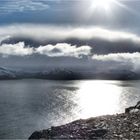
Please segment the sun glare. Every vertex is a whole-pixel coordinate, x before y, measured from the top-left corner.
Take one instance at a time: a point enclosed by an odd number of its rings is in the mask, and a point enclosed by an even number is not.
[[[120,95],[122,91],[122,89],[114,84],[113,81],[111,84],[110,82],[97,80],[98,81],[91,81],[81,82],[80,88],[78,92],[79,100],[79,106],[81,106],[81,110],[80,115],[82,118],[87,118],[93,116],[98,116],[106,114],[113,114],[119,111],[119,107]]]
[[[97,10],[101,10],[110,11],[112,6],[113,6],[113,5],[115,1],[116,0],[92,0],[92,9]]]

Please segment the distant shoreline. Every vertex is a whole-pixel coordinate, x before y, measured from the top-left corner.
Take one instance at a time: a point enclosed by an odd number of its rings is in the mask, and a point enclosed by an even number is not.
[[[140,80],[140,74],[132,71],[126,70],[120,70],[122,71],[115,70],[103,72],[97,71],[99,72],[90,71],[86,70],[88,71],[71,70],[67,69],[58,69],[48,70],[36,71],[31,71],[19,70],[21,71],[11,70],[6,68],[0,67],[0,80],[8,80],[25,79],[37,79],[54,80],[96,80],[94,79],[101,80]]]
[[[89,78],[89,79],[88,78],[82,79],[54,79],[40,78],[17,78],[11,79],[13,78],[9,79],[11,78],[7,79],[0,79],[0,81],[6,81],[19,80],[42,80],[55,81],[77,81],[81,80],[82,81],[86,80],[92,80],[90,81],[95,80],[99,81],[98,80],[100,81],[105,81],[103,80],[108,81],[115,81],[113,80],[120,81],[135,81],[140,80],[140,79],[93,79]]]

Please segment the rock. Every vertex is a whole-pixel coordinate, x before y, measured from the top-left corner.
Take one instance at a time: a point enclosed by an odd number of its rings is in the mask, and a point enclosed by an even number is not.
[[[132,107],[129,107],[125,109],[125,113],[128,113],[133,112],[131,111],[137,108],[134,106],[130,106]]]
[[[131,112],[128,113],[135,113],[140,111],[140,110],[136,108],[129,111]]]
[[[138,101],[135,107],[138,109],[140,109],[140,101]]]
[[[125,109],[125,113],[135,113],[139,111],[140,111],[140,102],[139,100],[135,106],[132,106]]]
[[[49,130],[48,128],[48,130],[36,131],[28,138],[33,140],[37,139],[41,139],[41,140],[45,139],[49,139],[51,136],[50,137],[51,134]]]
[[[81,119],[65,125],[54,127],[52,127],[49,129],[41,131],[37,131],[32,134],[29,138],[30,139],[46,140],[49,139],[69,139],[67,140],[74,139],[120,139],[140,139],[140,128],[139,130],[140,122],[140,102],[139,102],[135,105],[137,106],[132,106],[128,108],[125,109],[125,113],[113,115],[109,115],[98,117],[92,118],[85,120],[83,120]]]
[[[38,139],[42,138],[42,134],[38,131],[34,132],[29,138],[30,139]]]
[[[103,137],[108,131],[105,129],[96,129],[95,131],[94,129],[95,137]]]

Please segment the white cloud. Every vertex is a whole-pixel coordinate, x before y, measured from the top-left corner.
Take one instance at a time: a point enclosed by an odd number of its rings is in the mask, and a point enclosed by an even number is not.
[[[91,52],[91,47],[89,46],[78,46],[65,43],[59,43],[55,45],[49,44],[44,46],[40,46],[36,48],[30,47],[31,46],[26,46],[24,42],[18,42],[20,43],[12,44],[2,44],[0,47],[0,54],[5,55],[17,55],[22,56],[35,54],[46,55],[50,57],[60,57],[62,56],[75,57],[90,56],[91,60],[93,60],[105,62],[110,61],[122,62],[126,63],[127,62],[131,62],[135,63],[136,61],[140,61],[140,52],[130,53],[112,53],[105,55],[100,55],[94,54],[94,56]]]
[[[39,65],[46,66],[52,66],[52,64],[56,65],[56,67],[62,66],[67,67],[74,67],[79,69],[79,66],[83,71],[83,72],[87,73],[92,72],[90,73],[102,72],[107,73],[112,71],[113,70],[118,70],[116,71],[123,70],[128,70],[136,72],[139,72],[140,68],[140,54],[139,52],[131,53],[115,53],[104,55],[96,55],[91,53],[91,47],[89,46],[74,46],[70,44],[64,43],[59,43],[55,45],[52,45],[40,46],[36,48],[32,48],[27,46],[22,42],[20,42],[16,44],[2,44],[0,47],[0,57],[3,56],[10,56],[6,58],[1,57],[4,59],[0,62],[2,65],[4,61],[6,63],[8,62],[9,65],[13,65],[18,60],[19,66],[25,65],[27,64],[37,66],[41,66]],[[72,58],[79,58],[82,56],[86,56],[89,58],[85,60],[87,61],[83,61],[83,59],[75,59],[74,63]],[[66,59],[63,58],[58,61],[55,61],[58,59],[54,57],[64,57],[64,55]],[[20,59],[15,59],[11,60],[12,56],[13,56]],[[40,58],[33,54],[37,54],[41,56]],[[46,55],[47,56],[51,57],[48,59],[46,59]],[[26,56],[28,56],[27,55],[31,57],[22,58]]]
[[[22,42],[20,42],[16,44],[2,44],[0,47],[0,54],[5,55],[3,56],[12,55],[17,55],[21,56],[30,55],[37,53],[37,54],[46,55],[52,57],[58,57],[63,56],[76,57],[89,56],[91,52],[91,47],[87,46],[81,46],[79,47],[70,45],[70,44],[65,43],[61,43],[54,45],[38,46],[40,47],[36,48],[26,47],[24,43]]]
[[[3,56],[12,55],[21,55],[19,56],[29,55],[33,54],[33,48],[27,47],[24,46],[26,45],[22,42],[20,42],[16,44],[11,45],[13,44],[4,44],[0,46],[0,54],[5,55]]]
[[[62,43],[58,43],[60,44],[52,45],[41,46],[36,49],[36,52],[42,54],[47,55],[51,57],[58,56],[66,56],[79,57],[83,55],[87,55],[86,56],[90,55],[91,51],[91,47],[87,46],[80,46],[80,47],[69,45],[71,44]]]
[[[4,13],[20,12],[27,11],[43,10],[45,10],[49,8],[48,4],[46,2],[33,0],[5,0],[5,2],[0,6],[1,8],[0,7],[1,14]]]
[[[5,36],[9,35],[12,37],[29,37],[38,40],[63,40],[72,38],[77,39],[86,40],[98,38],[112,41],[121,40],[127,40],[132,41],[136,43],[140,44],[140,37],[137,35],[133,33],[120,31],[115,31],[98,27],[66,27],[43,25],[24,24],[20,25],[2,26],[0,28],[0,36]]]
[[[105,67],[102,69],[108,69],[112,68],[117,70],[118,68],[118,70],[121,69],[127,69],[125,70],[129,69],[127,70],[131,69],[128,67],[130,67],[135,71],[139,71],[140,69],[140,53],[138,52],[134,52],[136,53],[117,53],[105,55],[93,55],[92,57],[92,61],[97,61]],[[115,63],[117,63],[117,66],[115,66]],[[108,63],[109,62],[111,63]]]
[[[104,55],[98,55],[94,54],[94,56],[91,52],[91,47],[89,46],[75,46],[70,44],[64,43],[59,43],[55,45],[51,45],[51,44],[44,46],[40,46],[36,48],[32,48],[27,46],[22,42],[20,42],[16,44],[2,44],[0,47],[0,54],[3,56],[23,56],[21,57],[28,55],[32,56],[35,54],[37,54],[52,57],[63,57],[80,58],[87,55],[88,59],[87,63],[88,68],[90,63],[90,67],[94,69],[96,68],[96,71],[108,71],[112,69],[132,69],[136,71],[138,71],[140,68],[140,54],[139,52],[131,53],[115,53]],[[79,64],[83,67],[86,67],[86,64],[83,65],[81,60],[81,64]],[[71,62],[71,67],[73,64],[73,62]]]
[[[63,42],[63,40],[72,38],[77,39],[86,40],[91,39],[91,40],[96,38],[108,40],[113,42],[114,41],[122,41],[126,40],[129,46],[129,41],[131,41],[137,44],[139,44],[135,46],[140,46],[140,37],[137,35],[132,33],[119,31],[114,31],[106,29],[93,27],[61,27],[45,25],[38,25],[26,24],[22,25],[0,26],[0,41],[4,40],[5,38],[14,37],[21,37],[32,38],[36,40],[42,41],[47,40],[59,40]],[[3,56],[8,55],[13,55],[22,56],[36,54],[45,55],[51,57],[59,57],[63,56],[68,57],[74,57],[78,58],[82,56],[91,56],[91,48],[94,46],[78,46],[65,43],[59,43],[55,45],[49,44],[43,46],[39,46],[36,48],[32,48],[27,46],[22,42],[20,42],[16,44],[4,44],[0,45],[0,52]],[[112,53],[105,55],[93,55],[90,60],[91,60],[90,64],[97,68],[101,70],[115,68],[117,69],[123,66],[124,67],[131,66],[134,68],[140,68],[140,55],[139,51],[134,53]],[[132,47],[133,49],[133,44]],[[94,52],[94,47],[93,50]],[[110,62],[112,63],[107,63]]]
[[[105,55],[93,55],[92,58],[93,60],[104,61],[113,61],[124,62],[124,63],[129,61],[134,62],[138,61],[139,59],[140,61],[140,53],[138,52],[134,52],[136,53],[113,53]]]

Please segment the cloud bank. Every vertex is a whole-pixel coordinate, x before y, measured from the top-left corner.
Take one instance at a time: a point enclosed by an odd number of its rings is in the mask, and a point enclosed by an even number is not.
[[[93,49],[90,51],[99,54],[120,53],[129,53],[140,52],[140,36],[136,34],[128,32],[119,31],[111,30],[99,27],[71,27],[65,26],[67,27],[57,26],[42,25],[24,24],[20,24],[22,25],[1,26],[0,29],[0,38],[1,44],[15,44],[19,42],[24,42],[26,46],[34,47],[45,46],[49,45],[50,44],[54,45],[60,43],[65,43],[70,44],[73,46],[89,46]]]
[[[139,70],[140,68],[140,52],[130,53],[113,53],[105,55],[98,55],[91,52],[91,47],[89,46],[74,46],[70,44],[64,43],[53,45],[50,44],[45,46],[40,46],[36,48],[31,47],[27,46],[22,42],[20,42],[16,44],[4,44],[0,46],[0,57],[3,56],[3,58],[1,58],[3,65],[5,60],[7,64],[7,61],[12,62],[11,65],[13,65],[12,63],[15,61],[19,61],[23,62],[18,64],[22,65],[20,66],[25,65],[29,62],[29,66],[30,64],[32,67],[32,63],[35,63],[36,66],[40,65],[40,64],[44,66],[49,64],[50,65],[54,64],[57,68],[61,63],[61,66],[67,67],[68,65],[71,67],[76,67],[80,69],[86,69],[86,71],[105,71],[103,72],[113,69],[123,69],[132,70],[136,69]],[[81,59],[84,58],[86,59]],[[12,59],[14,60],[13,62]]]
[[[0,58],[1,56],[0,64],[7,64],[12,65],[16,61],[15,65],[25,66],[26,64],[29,66],[35,65],[36,67],[42,65],[43,67],[47,66],[48,67],[53,66],[57,67],[61,66],[66,67],[76,67],[78,70],[81,69],[88,73],[95,71],[100,71],[107,72],[113,69],[121,70],[120,69],[139,71],[140,65],[140,38],[138,35],[128,32],[114,31],[107,29],[96,27],[61,27],[42,25],[27,25],[20,25],[6,26],[0,27],[0,38],[1,42],[0,49]],[[19,38],[24,38],[23,40],[19,40]],[[33,41],[33,44],[31,45],[30,41]],[[42,43],[36,43],[37,41]]]
[[[28,47],[30,46],[25,46],[25,44],[24,42],[20,42],[16,44],[2,44],[0,47],[0,54],[4,56],[13,55],[22,56],[31,55],[35,54],[46,55],[50,57],[59,57],[61,56],[76,57],[89,56],[91,52],[91,47],[89,46],[82,46],[76,47],[78,46],[73,46],[69,44],[64,43],[53,45],[39,46],[38,48]]]
[[[117,53],[105,55],[93,55],[92,58],[93,60],[104,61],[102,62],[107,61],[111,61],[124,62],[124,63],[128,62],[132,61],[131,62],[135,63],[140,60],[140,53],[138,52],[134,52],[136,53]]]
[[[4,35],[8,35],[12,37],[27,37],[42,41],[45,40],[64,40],[72,38],[73,39],[88,40],[96,38],[98,38],[112,41],[119,40],[130,40],[135,42],[140,43],[140,37],[137,35],[132,33],[120,31],[114,31],[107,29],[106,29],[99,27],[72,27],[66,26],[68,27],[64,27],[58,26],[60,27],[55,26],[43,25],[25,24],[21,24],[23,25],[16,25],[6,26],[0,27],[0,36]]]
[[[78,46],[65,43],[59,43],[55,45],[49,44],[44,46],[40,46],[36,48],[31,47],[27,46],[26,46],[24,42],[18,42],[20,43],[12,44],[2,44],[0,47],[0,54],[4,56],[8,56],[13,55],[18,56],[35,55],[33,54],[45,55],[49,57],[73,57],[78,58],[84,56],[88,56],[89,59],[94,61],[100,61],[104,62],[109,61],[123,62],[125,63],[130,62],[130,61],[134,63],[140,60],[140,52],[130,53],[112,53],[105,55],[98,55],[91,52],[92,47],[90,46]]]
[[[118,70],[122,69],[138,71],[140,70],[140,53],[138,52],[134,52],[136,53],[118,53],[103,55],[93,55],[92,58],[93,61],[99,62],[99,65],[101,65],[106,68],[102,68],[105,69],[106,69],[107,66],[108,68],[109,69],[114,69]],[[117,66],[114,65],[117,64]]]

